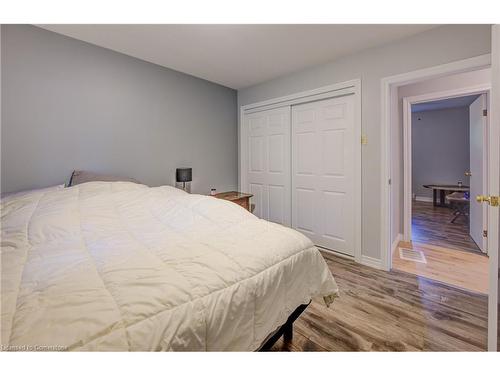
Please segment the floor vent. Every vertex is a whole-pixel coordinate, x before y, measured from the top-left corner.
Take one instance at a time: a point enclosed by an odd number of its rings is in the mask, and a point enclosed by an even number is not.
[[[399,251],[400,259],[417,262],[422,263],[427,263],[424,253],[421,251],[413,249],[401,248],[399,248]]]

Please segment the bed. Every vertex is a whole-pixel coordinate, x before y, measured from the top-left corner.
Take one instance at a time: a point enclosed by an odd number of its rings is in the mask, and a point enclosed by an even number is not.
[[[144,351],[252,351],[261,348],[270,335],[282,326],[294,312],[313,298],[322,298],[328,305],[338,293],[338,288],[321,254],[305,236],[289,228],[259,219],[236,204],[207,196],[190,194],[168,186],[152,188],[131,182],[88,182],[74,187],[35,191],[2,199],[1,330],[3,350]]]

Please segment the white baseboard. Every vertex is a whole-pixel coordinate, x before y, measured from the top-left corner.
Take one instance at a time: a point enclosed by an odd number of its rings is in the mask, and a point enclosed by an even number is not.
[[[399,242],[401,242],[403,239],[403,234],[399,233],[394,240],[391,246],[391,260],[394,253],[398,246]]]
[[[413,198],[417,201],[424,202],[433,202],[433,198],[432,197],[422,196],[416,196]]]
[[[351,260],[355,260],[353,256],[344,254],[331,249],[325,248],[318,245],[315,245],[317,248],[323,251],[328,252],[336,256],[347,259]]]
[[[381,260],[376,258],[371,257],[364,255],[362,255],[359,263],[373,268],[379,269],[383,269]],[[323,251],[329,252],[336,256],[337,256],[351,260],[355,260],[356,261],[353,256],[348,255],[337,252],[333,250],[324,248],[320,246],[316,245],[317,248]]]
[[[371,257],[364,255],[362,255],[360,263],[367,266],[378,269],[383,269],[381,259],[379,259]]]

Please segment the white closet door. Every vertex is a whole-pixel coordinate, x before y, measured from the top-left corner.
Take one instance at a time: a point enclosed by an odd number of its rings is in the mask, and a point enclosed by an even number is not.
[[[349,255],[355,255],[355,199],[360,198],[355,196],[355,151],[354,142],[359,142],[355,137],[354,94],[341,97],[292,106],[292,226],[310,238],[317,245]]]
[[[247,175],[247,184],[250,193],[254,195],[251,199],[251,203],[255,206],[253,213],[260,218],[289,226],[291,222],[291,207],[290,186],[291,182],[290,171],[290,107],[284,107],[245,115],[246,128],[248,136]]]

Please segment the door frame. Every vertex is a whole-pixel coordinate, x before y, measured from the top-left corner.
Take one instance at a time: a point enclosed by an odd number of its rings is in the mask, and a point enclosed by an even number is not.
[[[429,79],[442,77],[451,74],[483,69],[491,66],[491,54],[482,55],[449,63],[386,77],[381,79],[381,160],[380,183],[381,194],[380,198],[381,202],[381,210],[380,214],[381,228],[380,249],[381,247],[381,260],[382,268],[388,271],[392,268],[392,252],[391,223],[392,216],[391,203],[391,160],[392,156],[391,147],[391,125],[393,120],[391,117],[391,112],[395,104],[391,99],[391,94],[401,86]],[[494,177],[489,172],[490,178]]]
[[[359,198],[355,200],[355,220],[354,259],[356,262],[363,263],[362,250],[362,206],[361,208],[362,197],[361,174],[362,176],[361,163],[361,88],[361,78],[351,80],[296,93],[249,104],[240,106],[238,130],[239,134],[239,141],[238,156],[239,160],[238,177],[238,190],[246,189],[247,185],[246,176],[243,172],[247,170],[248,163],[247,156],[248,155],[247,132],[244,119],[245,114],[271,109],[295,105],[352,94],[355,98],[355,135],[354,139],[357,140],[353,146],[355,150],[354,170],[355,182],[355,187],[354,196]]]
[[[498,105],[500,98],[500,25],[492,25],[491,32],[491,52],[492,56],[491,71],[492,78],[491,103],[498,103],[490,108],[490,114],[489,118],[490,124],[490,135],[489,139],[490,145],[490,149],[496,145],[495,152],[490,153],[489,184],[489,189],[488,193],[491,195],[500,195],[500,172],[498,167],[500,163],[500,154],[498,145],[500,144],[500,109]],[[499,230],[498,226],[499,216],[499,207],[488,210],[488,221],[497,223],[492,228],[488,228],[489,270],[488,324],[488,351],[497,351],[500,345],[499,336],[498,317],[499,311],[499,297],[498,293],[499,281]]]
[[[411,226],[412,220],[412,124],[412,117],[411,106],[414,104],[423,103],[431,101],[447,99],[469,95],[482,94],[486,94],[487,108],[490,108],[489,100],[490,96],[491,84],[480,85],[465,87],[457,89],[438,92],[434,92],[408,97],[403,97],[403,189],[404,193],[403,228],[403,241],[407,242],[411,242],[412,238],[412,230]],[[486,191],[488,186],[488,182],[487,178],[488,174],[487,164],[488,154],[488,116],[487,119],[487,125],[484,130],[486,133],[483,138],[483,166],[485,172],[483,174],[483,185]],[[483,204],[483,220],[487,219],[487,207]]]
[[[491,67],[492,76],[491,103],[496,103],[500,94],[500,25],[492,25],[492,53],[433,67],[383,78],[381,82],[381,219],[381,236],[380,243],[383,269],[390,271],[392,261],[391,224],[392,215],[391,208],[391,152],[390,148],[391,134],[391,111],[394,105],[391,100],[391,93],[400,86],[431,78],[436,78],[455,73],[482,69]],[[488,351],[497,351],[498,286],[498,273],[499,261],[498,246],[500,241],[499,236],[499,208],[490,206],[488,213],[489,284],[488,297]],[[490,110],[489,123],[489,162],[488,175],[489,179],[488,190],[489,195],[500,195],[500,171],[498,167],[500,160],[500,110],[499,106],[491,106]]]

